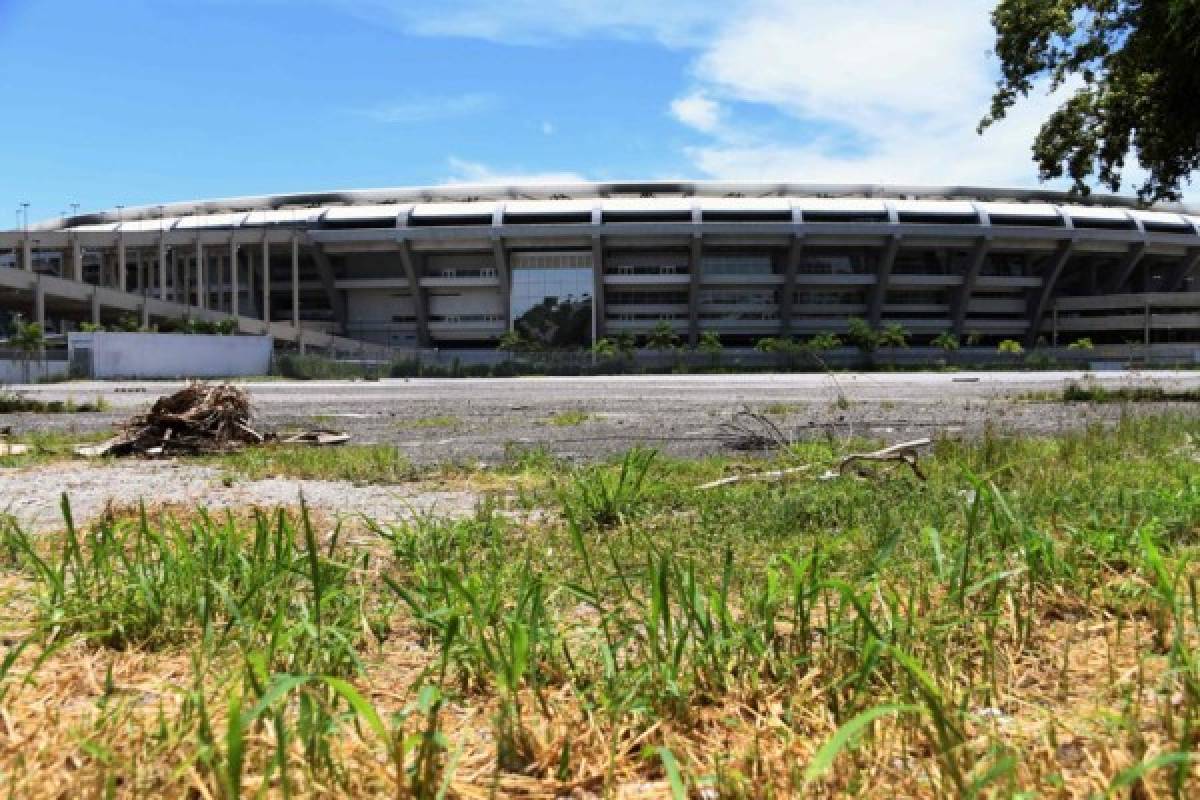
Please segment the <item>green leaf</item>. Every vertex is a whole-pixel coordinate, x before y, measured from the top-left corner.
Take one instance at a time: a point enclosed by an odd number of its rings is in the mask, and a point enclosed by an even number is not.
[[[687,800],[687,792],[678,763],[674,755],[668,748],[661,746],[656,749],[667,775],[671,790],[672,800]]]
[[[862,712],[840,727],[834,734],[816,753],[806,769],[803,778],[804,788],[825,773],[832,765],[837,756],[868,726],[877,719],[894,714],[915,713],[921,711],[917,706],[901,704],[887,704],[873,707]]]

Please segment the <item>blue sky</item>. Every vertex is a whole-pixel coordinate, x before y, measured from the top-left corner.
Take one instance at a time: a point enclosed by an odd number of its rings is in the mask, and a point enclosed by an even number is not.
[[[83,209],[257,193],[473,181],[648,178],[705,178],[1034,185],[1037,179],[1027,153],[1032,134],[1054,98],[1037,97],[983,140],[973,132],[993,80],[987,0],[853,1],[836,4],[806,0],[514,0],[504,3],[470,0],[0,0],[0,88],[6,124],[0,127],[0,214],[0,227],[15,224],[13,209],[27,200],[33,220],[52,216],[76,202]]]

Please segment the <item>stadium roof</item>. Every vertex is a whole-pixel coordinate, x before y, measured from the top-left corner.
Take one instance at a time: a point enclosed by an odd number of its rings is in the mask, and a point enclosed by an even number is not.
[[[934,187],[896,185],[653,181],[484,185],[466,184],[262,195],[128,207],[47,220],[30,226],[31,230],[145,231],[314,224],[376,219],[383,225],[398,216],[455,218],[499,214],[532,216],[587,213],[596,208],[609,213],[747,213],[758,214],[835,211],[871,214],[992,214],[1035,218],[1067,215],[1073,219],[1134,219],[1143,224],[1190,227],[1200,226],[1200,208],[1172,202],[1147,208],[1133,197],[1095,194],[1086,197],[1057,191],[961,186]]]

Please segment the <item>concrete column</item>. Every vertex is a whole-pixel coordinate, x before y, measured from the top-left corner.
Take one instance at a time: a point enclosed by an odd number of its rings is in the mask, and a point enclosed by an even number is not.
[[[694,234],[690,242],[689,253],[689,283],[688,306],[688,333],[687,337],[689,346],[695,347],[699,340],[699,296],[701,288],[701,273],[703,242],[700,234]]]
[[[986,235],[978,240],[970,255],[963,277],[963,281],[955,294],[951,307],[951,327],[954,335],[961,339],[965,333],[965,326],[971,298],[983,267],[988,257],[991,245],[990,236]]]
[[[1074,251],[1074,241],[1070,239],[1061,242],[1044,275],[1041,288],[1031,293],[1027,317],[1029,324],[1026,337],[1026,344],[1030,347],[1035,345],[1040,334],[1045,312],[1049,306],[1059,279]]]
[[[293,237],[291,244],[291,315],[292,325],[298,330],[300,327],[300,320],[299,309],[300,305],[299,292],[299,241],[298,237]]]
[[[149,319],[148,303],[143,299],[139,306],[140,318],[140,325],[144,330],[148,330],[150,326]]]
[[[195,254],[196,264],[195,274],[197,301],[197,306],[202,309],[206,309],[208,305],[209,286],[207,278],[204,251],[202,243],[198,236],[195,246],[196,250]]]
[[[495,266],[499,280],[499,291],[502,304],[506,330],[511,330],[512,326],[511,311],[511,276],[506,249],[502,238],[496,236],[492,240]]]
[[[127,255],[123,237],[118,237],[117,248],[117,271],[116,278],[117,288],[123,292],[127,290]]]
[[[901,243],[901,237],[897,234],[893,234],[885,245],[879,266],[877,270],[876,283],[869,296],[867,320],[872,327],[878,327],[882,318],[882,308],[886,300],[886,296],[890,283],[891,274]]]
[[[605,261],[605,249],[603,237],[599,236],[592,236],[593,287],[593,342],[606,336],[606,303],[604,277]]]
[[[92,289],[90,299],[90,311],[91,321],[93,325],[101,325],[101,308],[98,287]]]
[[[263,261],[262,265],[261,284],[261,316],[264,321],[270,322],[270,243],[265,236],[262,245],[262,257]],[[298,262],[296,269],[298,274]]]
[[[36,280],[34,286],[34,320],[42,329],[45,333],[46,318],[45,309],[45,291],[40,276]]]
[[[239,279],[238,258],[238,246],[235,240],[231,239],[230,243],[229,258],[230,302],[229,306],[230,314],[235,317],[239,316],[239,288],[238,283]]]
[[[165,237],[160,237],[158,248],[158,278],[159,298],[164,301],[167,299],[167,268],[166,264],[167,252]]]
[[[780,330],[782,336],[791,336],[793,329],[793,309],[796,286],[796,278],[803,253],[803,236],[795,234],[789,247],[785,269],[783,289],[779,304]]]
[[[77,238],[72,241],[71,249],[72,269],[72,279],[76,281],[83,281],[82,247],[80,242]]]
[[[420,286],[420,274],[415,257],[407,240],[402,239],[396,242],[409,285],[417,322],[417,336],[418,344],[423,347],[428,347],[431,342],[428,321],[428,309],[426,293]]]
[[[172,264],[173,292],[174,301],[179,304],[185,305],[189,304],[186,292],[186,257],[181,257],[180,252],[181,248],[173,248],[170,255]]]
[[[25,271],[31,272],[33,268],[32,245],[27,235],[22,241],[22,266]]]

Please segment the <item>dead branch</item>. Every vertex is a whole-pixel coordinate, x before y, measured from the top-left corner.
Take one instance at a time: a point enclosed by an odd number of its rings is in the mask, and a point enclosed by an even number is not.
[[[895,462],[907,464],[919,479],[925,480],[926,476],[922,472],[918,463],[919,449],[932,444],[932,439],[927,437],[893,445],[874,451],[866,453],[855,453],[844,456],[835,469],[823,477],[837,477],[842,475],[849,466],[862,462]]]
[[[784,433],[774,421],[760,413],[745,408],[733,415],[731,419],[720,426],[719,436],[729,448],[736,450],[760,450],[785,449],[793,443],[792,438]]]
[[[706,490],[749,481],[780,481],[790,475],[810,470],[812,465],[804,465],[785,469],[737,475],[728,477],[709,482],[695,487],[700,490]]]

